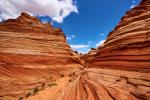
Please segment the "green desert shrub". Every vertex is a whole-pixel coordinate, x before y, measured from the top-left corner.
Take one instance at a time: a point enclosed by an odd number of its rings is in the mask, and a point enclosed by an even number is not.
[[[45,84],[46,83],[42,83],[42,90],[44,88]]]
[[[57,86],[57,83],[51,82],[53,83],[48,84],[48,87]]]
[[[77,54],[78,54],[78,51],[73,51]]]
[[[32,95],[30,92],[26,94],[26,98],[27,98]]]
[[[38,91],[38,87],[37,87],[33,89],[33,94],[36,94]]]
[[[23,97],[19,97],[19,99],[17,100],[23,100]]]

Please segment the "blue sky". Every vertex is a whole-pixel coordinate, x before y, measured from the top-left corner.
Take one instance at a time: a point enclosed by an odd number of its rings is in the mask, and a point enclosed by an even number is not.
[[[54,27],[61,27],[67,37],[67,41],[72,48],[77,51],[80,52],[84,53],[89,51],[91,47],[92,48],[95,48],[104,42],[109,32],[113,30],[113,29],[118,23],[123,15],[125,15],[125,12],[129,10],[139,3],[141,1],[139,0],[0,0],[0,21],[9,19],[10,18],[15,18],[19,16],[21,12],[26,12],[34,16],[38,16],[41,20],[43,22],[48,21],[52,23]]]
[[[68,39],[67,39],[69,44],[71,45],[73,49],[83,53],[88,51],[91,47],[95,49],[99,42],[99,45],[105,40],[108,34],[118,23],[123,15],[125,15],[126,10],[127,11],[139,3],[139,0],[77,0],[78,14],[74,13],[73,13],[64,19],[63,23],[60,24],[54,23],[54,26],[62,28]]]

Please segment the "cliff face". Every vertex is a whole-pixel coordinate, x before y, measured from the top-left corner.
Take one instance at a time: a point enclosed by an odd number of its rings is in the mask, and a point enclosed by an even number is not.
[[[61,29],[57,28],[53,28],[50,24],[43,24],[39,22],[39,20],[25,13],[23,13],[16,19],[12,19],[8,20],[4,23],[0,23],[0,57],[0,62],[4,64],[8,64],[19,65],[17,64],[26,65],[31,64],[57,66],[73,64],[80,63],[80,61],[72,51],[68,44],[67,45],[65,37]]]
[[[4,22],[5,23],[0,23],[0,81],[1,79],[0,85],[1,89],[0,90],[0,95],[5,96],[9,95],[9,94],[14,96],[20,95],[26,90],[31,87],[28,86],[29,84],[34,86],[33,84],[37,85],[42,83],[41,82],[49,81],[47,79],[51,78],[55,79],[55,78],[60,76],[62,71],[63,75],[66,70],[67,73],[67,71],[75,69],[79,69],[81,67],[79,59],[66,42],[66,40],[64,34],[61,29],[57,28],[53,28],[50,24],[43,24],[36,18],[29,15],[25,13],[23,13],[16,19],[10,19]],[[19,92],[17,93],[13,92],[15,91]],[[21,87],[22,88],[17,88],[17,87]]]
[[[132,10],[128,11],[124,17],[122,17],[120,22],[115,28],[112,32],[110,32],[104,44],[98,48],[98,52],[90,62],[88,62],[90,67],[95,67],[99,68],[101,67],[110,68],[129,69],[137,69],[141,70],[142,69],[149,70],[150,66],[150,1],[148,0],[143,0],[140,5],[133,8]]]

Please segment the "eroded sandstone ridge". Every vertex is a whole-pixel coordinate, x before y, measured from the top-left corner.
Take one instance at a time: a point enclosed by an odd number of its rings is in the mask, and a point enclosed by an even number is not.
[[[13,65],[22,64],[32,64],[47,65],[55,66],[60,64],[60,66],[63,65],[71,64],[80,63],[80,61],[72,51],[68,44],[67,45],[66,40],[64,34],[61,29],[57,28],[53,28],[50,24],[44,24],[40,23],[38,19],[29,15],[25,13],[23,13],[16,19],[10,19],[5,22],[0,24],[0,54],[1,52],[0,57],[4,59],[0,59],[1,62],[7,64],[7,63],[11,64],[16,63]],[[7,54],[7,57],[6,58],[2,56],[6,56]],[[19,60],[17,57],[17,56],[20,58]],[[15,58],[16,56],[16,60]]]
[[[120,22],[115,28],[108,36],[104,44],[99,47],[98,49],[94,49],[85,56],[81,58],[85,61],[80,61],[76,54],[72,52],[71,48],[67,45],[63,34],[61,30],[59,29],[52,28],[52,26],[48,24],[42,24],[35,18],[23,13],[20,17],[15,20],[9,20],[4,23],[0,23],[0,53],[0,99],[5,100],[21,99],[34,100],[150,100],[150,0],[142,0],[140,5],[127,12],[127,14],[122,18]],[[81,62],[84,62],[84,69],[81,63]]]
[[[9,97],[16,97],[20,95],[25,94],[29,89],[41,84],[49,79],[50,79],[61,76],[60,69],[62,73],[68,70],[77,69],[81,67],[79,59],[66,42],[65,36],[61,29],[57,28],[53,28],[50,24],[44,24],[40,22],[37,18],[33,17],[26,13],[22,13],[17,19],[10,19],[2,23],[0,23],[0,97],[7,99],[7,95],[9,99]]]
[[[127,12],[125,16],[122,17],[120,22],[119,23],[112,32],[110,32],[104,44],[98,48],[98,52],[97,53],[92,60],[88,62],[90,67],[96,67],[113,68],[137,70],[139,69],[140,70],[150,71],[150,0],[143,0],[140,5],[135,7],[131,10]]]

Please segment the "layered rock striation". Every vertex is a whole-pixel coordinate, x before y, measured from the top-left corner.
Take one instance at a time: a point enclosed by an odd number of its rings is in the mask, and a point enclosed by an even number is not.
[[[93,59],[94,55],[97,53],[97,49],[93,48],[91,48],[91,50],[86,54],[79,55],[81,60],[83,61],[84,65],[84,66],[88,66],[88,62]]]
[[[61,29],[57,28],[53,28],[50,24],[44,24],[40,22],[37,18],[33,17],[26,13],[21,13],[21,15],[16,19],[10,19],[2,23],[0,23],[0,89],[0,96],[5,97],[9,96],[13,97],[9,99],[13,100],[11,99],[26,92],[29,88],[31,88],[29,85],[33,84],[32,89],[35,86],[42,83],[50,80],[60,76],[62,72],[63,73],[67,73],[67,71],[75,69],[79,69],[81,66],[82,68],[80,60],[75,53],[71,50],[70,46],[66,43],[66,39],[64,34]],[[16,88],[19,87],[21,88]]]
[[[88,62],[90,67],[94,67],[101,68],[99,67],[112,68],[126,69],[141,70],[150,71],[150,1],[148,0],[143,0],[140,4],[140,5],[135,7],[131,10],[127,12],[125,16],[122,17],[120,22],[119,23],[114,29],[112,32],[110,32],[104,44],[98,48],[98,52],[94,55],[94,58],[90,61]]]
[[[67,45],[65,37],[61,29],[57,28],[53,28],[50,24],[44,24],[40,23],[38,19],[29,15],[25,13],[23,13],[16,19],[12,19],[8,20],[4,23],[1,23],[0,26],[0,59],[1,63],[7,63],[12,64],[10,63],[21,64],[25,64],[23,65],[30,64],[34,64],[48,65],[48,64],[52,66],[59,65],[63,65],[80,63],[80,61],[72,51],[68,44]]]
[[[79,71],[73,72],[70,78],[64,78],[57,81],[59,87],[56,87],[39,92],[39,94],[35,96],[30,97],[29,100],[35,100],[41,98],[48,100],[52,98],[55,100],[150,100],[150,62],[150,5],[150,0],[142,0],[139,6],[137,6],[130,11],[128,11],[126,15],[122,17],[121,21],[115,28],[108,36],[104,44],[97,49],[93,49],[87,54],[81,56],[80,58],[83,60],[85,68]]]
[[[44,24],[40,23],[37,19],[25,13],[22,13],[21,16],[14,20],[9,20],[4,23],[0,23],[0,99],[5,100],[21,99],[34,100],[150,100],[150,26],[150,0],[142,0],[140,5],[127,12],[127,14],[123,17],[120,22],[115,28],[108,36],[104,44],[96,49],[92,49],[87,55],[81,56],[81,61],[78,57],[70,48],[67,44],[65,37],[62,31],[58,28],[54,28],[48,24]],[[82,65],[80,65],[84,63],[84,69]]]
[[[29,97],[28,100],[35,100],[40,99],[42,98],[44,100],[148,100],[150,99],[149,90],[150,90],[149,85],[149,80],[147,79],[150,79],[149,74],[150,73],[142,73],[138,72],[128,71],[113,69],[109,69],[91,68],[87,68],[82,71],[78,72],[76,72],[73,76],[77,78],[70,77],[70,78],[66,77],[59,79],[57,82],[58,85],[54,87],[45,89],[45,90],[39,92],[37,95]],[[67,82],[70,80],[71,79],[71,82]]]

